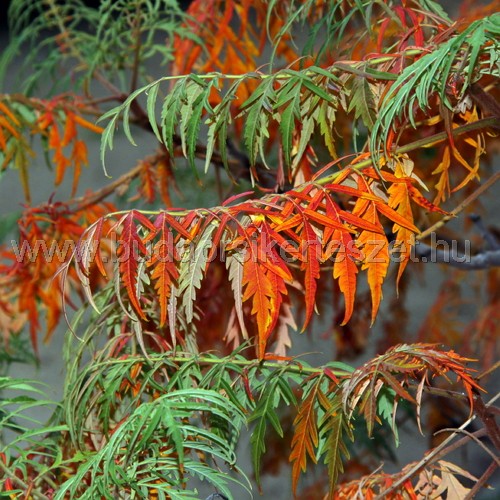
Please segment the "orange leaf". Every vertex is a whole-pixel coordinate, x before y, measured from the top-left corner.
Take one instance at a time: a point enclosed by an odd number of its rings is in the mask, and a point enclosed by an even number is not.
[[[378,202],[383,201],[379,197],[371,193],[354,188],[345,185],[335,184],[329,184],[325,187],[331,190],[352,196]]]
[[[164,212],[155,219],[155,226],[160,233],[160,240],[154,245],[153,252],[153,258],[148,263],[148,267],[152,268],[151,277],[155,282],[155,288],[158,293],[160,308],[160,326],[166,324],[168,299],[170,296],[172,282],[177,279],[179,275],[176,263],[178,259],[173,236],[169,228],[168,222]]]
[[[259,359],[263,359],[265,354],[267,341],[271,332],[272,326],[272,303],[271,299],[274,295],[273,285],[265,269],[254,257],[251,252],[247,252],[247,257],[244,262],[242,286],[246,288],[242,297],[243,302],[252,299],[252,308],[251,313],[256,316],[258,332],[258,355]]]
[[[335,259],[333,274],[334,279],[338,279],[339,287],[344,296],[345,306],[345,313],[342,325],[347,323],[352,315],[356,291],[356,275],[358,271],[357,265],[353,259],[354,255],[353,250],[353,240],[349,233],[339,231],[334,237],[339,239],[341,243]]]
[[[301,219],[301,218],[300,214],[294,214],[294,215],[283,222],[282,222],[276,226],[275,226],[274,230],[278,232],[283,231],[294,228],[300,223]]]
[[[172,206],[169,189],[170,183],[174,183],[171,172],[169,164],[167,160],[160,160],[157,165],[157,180],[159,193],[164,205],[168,207]]]
[[[340,222],[337,222],[328,217],[327,216],[313,210],[306,208],[304,211],[304,215],[307,215],[308,218],[326,227],[330,227],[335,229],[339,229],[345,231],[347,228],[343,226]]]
[[[71,156],[74,166],[73,180],[72,187],[72,195],[74,195],[77,189],[78,184],[81,173],[81,165],[88,165],[87,152],[87,148],[85,142],[80,140],[76,140],[75,139]]]
[[[393,245],[393,251],[398,251],[400,254],[399,267],[396,282],[397,287],[404,270],[408,263],[411,253],[411,249],[414,244],[414,233],[403,227],[398,224],[394,224],[393,231],[396,235],[395,245]],[[389,201],[389,206],[394,209],[407,220],[413,220],[413,215],[408,190],[408,186],[412,187],[410,183],[394,183],[389,187],[388,192],[390,196]],[[398,165],[397,169],[401,168]]]
[[[164,217],[168,224],[173,228],[181,235],[189,241],[192,239],[192,235],[186,228],[189,222],[187,220],[185,225],[182,225],[177,219],[166,212],[160,212],[160,216]]]
[[[55,180],[54,182],[56,186],[60,184],[63,181],[66,169],[71,163],[69,159],[65,157],[62,152],[61,148],[57,148],[53,158],[55,165]],[[53,126],[51,130],[56,129]]]
[[[378,211],[391,220],[397,224],[415,233],[420,233],[419,229],[413,224],[413,218],[409,220],[391,208],[383,201],[378,201],[380,202],[376,202],[376,207]]]
[[[68,112],[66,116],[65,128],[63,138],[61,142],[61,146],[64,147],[68,145],[72,141],[76,138],[77,134],[76,129],[74,118],[74,113]]]
[[[381,226],[373,224],[370,222],[349,212],[343,210],[339,210],[338,213],[340,218],[346,222],[352,225],[358,229],[365,230],[377,233],[377,232],[383,234],[383,229]]]
[[[79,125],[89,130],[98,134],[102,133],[104,129],[103,128],[91,123],[80,116],[75,114],[74,117],[74,122],[75,122]]]
[[[142,195],[147,203],[154,203],[156,196],[155,183],[156,185],[155,172],[150,162],[146,161],[141,161],[140,164],[141,165],[139,190]]]
[[[0,111],[1,111],[17,126],[21,125],[20,124],[20,123],[16,117],[11,111],[4,103],[0,102]]]
[[[38,310],[36,302],[37,292],[37,286],[34,281],[24,282],[24,283],[19,294],[19,312],[26,312],[30,323],[30,336],[33,347],[36,353],[38,353],[38,349],[37,332],[40,326],[39,321]]]
[[[0,126],[3,127],[8,130],[13,137],[18,138],[19,138],[20,135],[18,131],[9,123],[7,119],[1,116],[0,117]]]
[[[61,142],[58,128],[56,123],[55,123],[50,127],[49,134],[49,140],[48,144],[51,149],[56,149],[56,150],[61,148]]]
[[[6,141],[5,136],[3,132],[1,126],[0,129],[0,149],[4,151],[5,151],[6,147]]]
[[[388,242],[385,235],[368,231],[363,231],[357,241],[364,255],[362,269],[367,271],[367,276],[371,294],[372,302],[372,312],[371,321],[374,322],[377,314],[382,297],[382,285],[388,270],[389,262]],[[374,203],[370,203],[364,215],[367,220],[375,224],[380,225]]]

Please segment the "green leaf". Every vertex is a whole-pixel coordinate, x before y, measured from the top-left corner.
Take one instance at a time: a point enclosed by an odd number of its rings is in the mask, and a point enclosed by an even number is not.
[[[276,107],[281,107],[286,102],[290,101],[287,107],[279,113],[279,110],[276,115],[279,120],[279,128],[282,139],[282,148],[286,164],[290,166],[291,162],[292,142],[293,133],[295,129],[295,121],[300,115],[300,106],[301,84],[300,80],[296,78],[290,81],[291,88],[287,93],[285,102],[281,99],[276,102]]]
[[[406,116],[414,127],[416,126],[413,109],[415,102],[425,112],[428,108],[431,97],[438,93],[442,101],[449,109],[453,108],[447,97],[447,86],[454,73],[467,68],[467,77],[462,89],[458,89],[460,96],[464,93],[478,69],[482,68],[481,73],[499,76],[500,69],[491,64],[487,69],[488,61],[492,62],[492,54],[497,53],[500,46],[497,29],[495,23],[500,17],[500,13],[473,22],[462,32],[450,38],[433,51],[425,54],[404,69],[379,105],[379,113],[373,126],[370,144],[374,165],[378,163],[379,152],[386,143],[388,134],[397,118]],[[496,47],[495,51],[488,50],[490,44]],[[484,54],[484,58],[479,57]]]
[[[226,258],[226,265],[228,272],[228,276],[233,292],[235,303],[235,308],[236,314],[243,338],[248,339],[248,333],[245,326],[243,311],[242,293],[243,279],[243,254],[240,252],[235,252],[230,254]]]
[[[193,321],[194,313],[194,305],[196,298],[196,290],[200,288],[207,263],[207,259],[212,246],[211,241],[212,235],[217,226],[217,222],[214,220],[206,225],[200,237],[194,242],[183,252],[180,264],[177,293],[177,297],[182,297],[182,305],[186,320],[189,323]]]
[[[157,82],[149,88],[150,89],[145,91],[147,95],[147,101],[146,106],[149,122],[151,126],[153,131],[159,142],[162,142],[162,138],[159,130],[156,118],[156,103],[159,90],[160,82]]]
[[[257,151],[263,151],[263,137],[268,136],[267,126],[268,120],[266,114],[270,114],[274,105],[276,95],[273,87],[274,83],[274,78],[266,78],[261,83],[253,93],[241,107],[243,113],[247,113],[243,132],[245,145],[249,153],[249,158],[251,165],[255,165],[257,157]]]
[[[201,117],[201,111],[203,109],[203,100],[199,100],[205,88],[192,79],[188,79],[180,97],[180,127],[181,143],[184,156],[188,158],[189,153],[188,148],[188,144],[193,133],[192,130],[198,130],[199,124]],[[201,103],[201,110],[199,110],[200,105]]]
[[[186,76],[176,83],[174,87],[164,100],[161,114],[162,136],[163,141],[170,155],[174,156],[174,140],[176,127],[178,123],[178,115],[180,111],[182,103],[181,101],[187,81],[188,81]]]
[[[219,459],[233,466],[248,483],[246,476],[234,464],[235,458],[234,449],[228,449],[227,442],[206,425],[203,415],[215,416],[224,421],[237,432],[244,416],[241,410],[216,390],[190,389],[172,390],[149,402],[144,402],[132,410],[108,438],[97,452],[78,457],[80,464],[76,473],[67,480],[56,494],[56,498],[62,500],[68,494],[73,497],[92,499],[98,497],[112,498],[109,493],[125,483],[141,493],[142,497],[148,498],[153,490],[163,489],[170,495],[171,490],[180,490],[186,478],[196,476],[205,480],[231,498],[231,493],[227,487],[229,481],[234,482],[248,489],[245,485],[233,479],[221,470],[208,466],[209,460],[204,464],[191,458],[193,451],[199,451],[214,459]],[[89,475],[92,483],[82,492],[83,479]],[[136,481],[136,467],[142,470],[140,482]]]
[[[318,115],[317,109],[313,114],[304,116],[302,116],[302,125],[300,137],[297,152],[292,163],[292,169],[296,168],[302,157],[306,148],[310,141],[315,127],[315,122]]]
[[[335,112],[335,108],[324,101],[320,106],[320,109],[318,117],[318,121],[321,133],[324,139],[324,143],[333,159],[337,159],[337,154],[335,146],[334,132]]]
[[[328,466],[329,488],[330,493],[333,493],[337,483],[339,473],[343,472],[343,458],[349,459],[349,452],[345,443],[345,436],[353,440],[353,436],[348,419],[343,410],[340,394],[334,393],[333,397],[322,394],[320,398],[320,403],[325,411],[319,423],[319,427],[320,443],[318,451],[318,456],[324,455],[324,463]]]
[[[306,78],[302,82],[304,86],[314,94],[321,98],[322,100],[333,103],[334,102],[332,96],[327,93],[324,89],[314,84],[315,83],[311,80]]]
[[[261,458],[266,450],[265,440],[267,428],[267,422],[271,423],[278,436],[283,437],[283,431],[279,417],[276,411],[282,400],[289,404],[296,401],[293,394],[281,372],[276,372],[271,374],[264,384],[264,388],[259,397],[258,402],[253,412],[248,419],[248,423],[256,422],[251,435],[250,441],[252,448],[252,463],[257,484],[260,484],[260,478]],[[285,385],[289,387],[284,390]]]
[[[355,76],[353,82],[348,112],[355,111],[355,119],[357,120],[361,118],[362,122],[370,132],[372,130],[377,118],[377,110],[373,94],[368,81],[366,78]]]
[[[377,401],[377,412],[383,421],[384,421],[389,425],[392,430],[394,437],[396,446],[399,446],[400,441],[399,438],[398,428],[394,416],[396,409],[394,403],[395,391],[389,387],[384,386],[380,391]]]

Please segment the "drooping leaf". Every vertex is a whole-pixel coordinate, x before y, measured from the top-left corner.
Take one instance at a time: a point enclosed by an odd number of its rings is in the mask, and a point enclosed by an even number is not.
[[[210,254],[212,243],[212,235],[217,226],[217,222],[213,221],[206,225],[201,233],[195,241],[193,238],[193,244],[189,243],[182,253],[179,270],[177,297],[182,297],[182,306],[186,319],[188,323],[192,322],[194,317],[194,306],[196,298],[196,290],[200,288],[201,284],[206,268],[208,255]]]
[[[301,264],[301,268],[305,273],[304,281],[305,291],[305,297],[306,313],[302,330],[305,329],[311,318],[314,309],[317,285],[316,281],[319,277],[320,273],[319,259],[321,255],[321,250],[320,243],[317,236],[307,218],[303,215],[302,229],[301,234],[301,243],[299,250],[303,256],[303,260]]]
[[[283,430],[281,425],[279,416],[276,410],[283,401],[287,404],[295,403],[295,398],[292,391],[288,385],[287,381],[277,373],[269,376],[259,397],[258,402],[254,410],[248,419],[249,423],[256,422],[251,434],[250,441],[252,448],[252,462],[257,484],[260,485],[261,462],[262,456],[266,451],[266,443],[267,423],[271,424],[278,436],[283,437]]]
[[[251,298],[252,304],[251,314],[255,315],[258,331],[258,352],[259,358],[263,358],[265,351],[266,344],[272,329],[274,312],[273,308],[274,288],[268,271],[257,261],[253,255],[247,253],[247,257],[244,263],[243,276],[243,285],[245,288],[242,299],[244,303]]]
[[[399,265],[398,274],[396,280],[396,286],[398,286],[400,280],[403,272],[409,261],[412,247],[415,241],[415,234],[410,230],[398,224],[393,224],[393,232],[396,236],[395,244],[393,246],[393,252],[398,252]],[[389,196],[389,206],[394,209],[407,220],[413,221],[413,214],[408,191],[408,186],[411,183],[394,183],[388,188]],[[404,175],[399,165],[396,170],[396,175],[403,176]]]
[[[243,264],[243,257],[241,253],[235,252],[226,257],[226,264],[229,274],[229,278],[233,292],[235,301],[235,308],[239,326],[244,339],[248,339],[248,333],[246,329],[243,314],[243,302],[242,298],[243,278],[244,265]]]
[[[355,120],[361,119],[363,124],[371,131],[375,123],[377,115],[377,111],[374,96],[369,82],[367,78],[355,76],[353,81],[350,98],[350,102],[348,112],[354,111]]]
[[[242,110],[248,110],[243,133],[245,145],[249,154],[250,165],[255,165],[258,151],[263,151],[263,140],[267,135],[268,119],[267,115],[272,109],[275,99],[274,82],[273,78],[267,78],[262,81],[253,94],[241,107]]]
[[[319,441],[317,422],[317,409],[316,409],[318,394],[321,391],[320,386],[320,380],[316,380],[301,403],[294,421],[294,434],[292,439],[291,452],[289,460],[292,462],[292,488],[295,494],[297,489],[300,473],[306,471],[308,457],[313,463],[317,463],[316,451]]]
[[[160,307],[160,326],[164,325],[167,319],[168,303],[172,288],[172,283],[178,278],[179,274],[177,266],[178,255],[174,243],[174,239],[164,212],[162,212],[156,219],[154,223],[160,237],[153,247],[153,256],[148,262],[148,267],[152,268],[151,273],[151,277],[155,283],[155,288],[158,294],[158,298]]]
[[[344,440],[348,437],[352,441],[354,437],[352,431],[351,425],[342,407],[342,402],[340,394],[336,393],[327,395],[320,391],[318,394],[318,400],[324,412],[319,423],[320,448],[318,454],[324,454],[324,462],[328,467],[329,489],[329,498],[334,498],[339,473],[344,472],[343,458],[348,459],[350,455]]]
[[[348,232],[335,231],[333,239],[340,242],[337,253],[335,257],[333,271],[333,277],[338,280],[339,288],[344,296],[345,306],[345,312],[342,324],[346,324],[352,316],[356,291],[357,278],[356,277],[358,270],[356,263],[356,254],[354,250],[354,241]]]
[[[152,232],[156,232],[155,226],[143,215],[139,212],[132,210],[128,214],[124,215],[117,225],[122,227],[122,231],[120,237],[120,245],[117,251],[117,256],[119,260],[120,280],[124,283],[127,295],[134,310],[142,319],[147,319],[140,305],[138,294],[138,270],[140,259],[147,254],[147,250],[142,238],[139,235],[135,221],[137,221]]]
[[[390,263],[387,239],[385,235],[365,230],[360,235],[356,241],[358,246],[363,254],[362,270],[367,270],[367,277],[372,299],[372,323],[374,322],[382,299],[382,285],[387,274],[388,268]],[[369,202],[366,210],[363,215],[363,218],[383,229],[378,219],[375,203]]]

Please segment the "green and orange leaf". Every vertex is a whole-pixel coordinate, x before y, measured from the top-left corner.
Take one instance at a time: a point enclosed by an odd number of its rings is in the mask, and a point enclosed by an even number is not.
[[[298,483],[301,472],[305,472],[307,468],[307,459],[309,458],[313,463],[317,463],[316,450],[318,446],[319,440],[317,418],[317,399],[321,390],[320,386],[321,378],[313,382],[312,386],[303,400],[300,405],[294,423],[294,434],[292,438],[291,451],[289,459],[292,464],[292,487],[294,494],[297,490]]]

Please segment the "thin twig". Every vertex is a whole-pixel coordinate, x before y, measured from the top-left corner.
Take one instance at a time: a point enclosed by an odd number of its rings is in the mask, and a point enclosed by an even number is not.
[[[500,466],[500,459],[485,445],[478,438],[487,435],[487,429],[483,428],[481,433],[482,434],[478,435],[479,431],[476,431],[476,433],[472,433],[463,429],[458,432],[463,434],[471,439],[477,443],[487,454],[491,456],[494,461]],[[443,432],[457,432],[457,430],[452,428],[445,428],[439,430],[434,433],[436,435]],[[442,452],[442,457],[446,454]]]
[[[466,435],[450,445],[441,450],[438,454],[434,457],[433,462],[435,462],[451,453],[466,444],[472,439],[478,439],[483,437],[487,435],[486,428],[482,428],[472,433],[466,432]],[[441,429],[433,434],[435,435],[445,431],[449,432],[458,433],[458,429]],[[463,429],[460,433],[464,433]]]
[[[439,445],[426,455],[418,462],[412,466],[409,470],[390,486],[380,493],[374,500],[382,500],[388,497],[391,493],[399,488],[407,480],[412,477],[429,464],[434,462],[463,444],[464,440],[469,441],[471,436],[466,436],[457,442],[450,446],[452,440],[473,421],[478,417],[474,414],[468,419],[457,429],[453,432]],[[485,406],[487,407],[493,404],[496,399],[500,397],[500,393],[497,393]]]
[[[23,489],[28,491],[31,489],[30,493],[34,499],[47,500],[51,500],[47,496],[40,492],[36,489],[32,489],[27,483],[17,476],[7,468],[3,461],[0,458],[0,467],[6,476],[8,476],[14,482]]]
[[[488,436],[493,444],[497,450],[500,450],[500,430],[496,422],[495,415],[491,410],[488,405],[485,405],[479,393],[474,394],[474,410],[478,417],[483,423],[488,433]]]
[[[432,233],[444,226],[447,222],[455,217],[469,205],[500,179],[500,172],[497,172],[490,177],[490,178],[463,201],[454,209],[450,213],[421,233],[416,237],[417,240],[421,240],[427,237]]]
[[[479,491],[485,484],[488,479],[493,473],[497,469],[497,464],[494,460],[492,462],[467,495],[463,500],[472,500]]]
[[[124,184],[131,181],[133,179],[138,176],[141,170],[141,165],[137,165],[132,169],[102,188],[94,192],[90,195],[85,195],[70,199],[65,203],[68,205],[76,205],[75,211],[79,211],[89,206],[99,202],[111,194],[117,189]]]
[[[136,5],[134,33],[135,39],[134,56],[134,60],[132,68],[132,73],[130,89],[130,95],[136,90],[138,83],[139,66],[140,62],[141,38],[141,32],[139,19],[141,14],[141,2],[138,1]]]
[[[479,380],[486,376],[490,375],[492,373],[498,369],[500,369],[500,360],[498,360],[495,364],[478,375],[477,375],[476,379]]]

